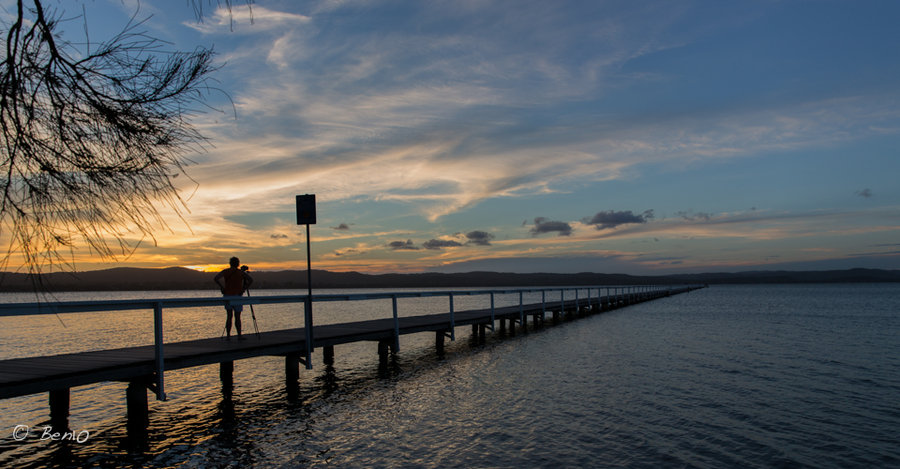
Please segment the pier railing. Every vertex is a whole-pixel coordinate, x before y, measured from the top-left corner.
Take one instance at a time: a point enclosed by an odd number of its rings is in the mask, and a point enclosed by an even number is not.
[[[448,328],[451,340],[455,340],[455,317],[454,298],[462,296],[486,296],[490,297],[491,329],[494,321],[495,299],[497,295],[518,295],[520,323],[525,323],[524,298],[525,293],[541,293],[542,310],[555,307],[555,301],[548,300],[547,294],[558,292],[560,308],[564,308],[566,301],[575,300],[576,309],[582,299],[586,304],[599,303],[605,298],[607,302],[629,302],[644,294],[693,287],[693,286],[628,285],[624,286],[597,286],[496,289],[379,292],[343,294],[248,296],[232,296],[204,298],[125,299],[121,300],[80,301],[20,303],[0,303],[0,317],[71,313],[141,310],[152,310],[154,319],[154,344],[155,360],[154,381],[151,388],[159,400],[165,400],[164,374],[165,370],[164,347],[163,313],[165,309],[240,305],[303,304],[306,351],[305,364],[308,370],[312,368],[311,356],[314,348],[312,304],[318,302],[361,301],[391,299],[394,329],[395,350],[399,350],[400,321],[398,300],[405,298],[448,297],[449,321]],[[586,291],[586,297],[579,296]]]

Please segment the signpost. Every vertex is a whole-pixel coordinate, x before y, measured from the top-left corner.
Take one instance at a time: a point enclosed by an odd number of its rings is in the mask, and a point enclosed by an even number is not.
[[[305,306],[304,323],[306,334],[307,353],[306,360],[306,365],[307,369],[312,369],[313,332],[312,299],[311,266],[310,229],[310,224],[316,224],[315,194],[296,195],[297,221],[297,225],[306,225],[307,261],[307,272],[308,294]]]

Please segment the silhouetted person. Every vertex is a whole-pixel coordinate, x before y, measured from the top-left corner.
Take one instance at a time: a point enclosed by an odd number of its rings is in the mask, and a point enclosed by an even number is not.
[[[253,281],[247,272],[238,268],[240,262],[237,257],[232,257],[229,261],[230,267],[219,272],[214,278],[214,282],[219,286],[224,296],[242,296],[245,290]],[[243,305],[226,305],[226,332],[229,339],[231,335],[232,317],[234,317],[234,324],[238,337],[241,337],[242,331],[240,315],[243,309]]]

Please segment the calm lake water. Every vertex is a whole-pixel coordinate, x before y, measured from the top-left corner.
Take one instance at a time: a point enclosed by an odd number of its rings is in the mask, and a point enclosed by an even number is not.
[[[23,424],[38,432],[49,418],[46,393],[0,401],[0,466],[7,467],[517,467],[835,467],[900,467],[900,284],[717,286],[515,335],[489,334],[485,345],[470,341],[470,328],[459,328],[443,359],[434,353],[433,334],[403,336],[396,362],[379,371],[375,343],[337,346],[335,367],[324,368],[318,353],[314,370],[301,370],[301,400],[289,403],[285,395],[283,358],[259,358],[235,362],[233,398],[223,398],[217,365],[166,372],[168,402],[151,401],[150,438],[144,447],[135,447],[125,438],[125,383],[104,383],[72,390],[70,429],[90,434],[85,443],[13,439],[13,428]],[[0,318],[0,357],[8,358],[152,343],[152,314],[140,311]],[[225,313],[208,308],[166,311],[166,341],[220,335]],[[390,302],[317,305],[317,324],[390,315]],[[260,305],[255,311],[261,331],[302,325],[302,308]],[[208,292],[62,294],[59,299],[98,299],[116,297],[210,296]],[[447,310],[446,299],[401,300],[401,315]],[[485,305],[486,297],[457,298],[456,309]],[[34,298],[6,294],[0,301],[30,301]],[[247,310],[244,330],[253,327]]]

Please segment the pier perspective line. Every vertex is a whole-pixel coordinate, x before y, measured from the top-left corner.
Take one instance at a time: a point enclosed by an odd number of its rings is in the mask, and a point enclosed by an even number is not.
[[[166,400],[164,371],[219,363],[222,383],[233,383],[233,361],[260,356],[282,356],[285,360],[285,381],[289,398],[295,397],[300,364],[311,370],[314,349],[321,349],[324,364],[333,364],[335,345],[366,341],[378,342],[379,364],[386,365],[390,352],[399,352],[401,335],[430,332],[435,334],[435,346],[438,354],[443,354],[445,339],[455,340],[456,327],[471,325],[473,334],[483,341],[487,329],[513,332],[517,326],[526,330],[529,316],[533,326],[543,325],[548,314],[554,322],[564,318],[596,313],[703,288],[699,285],[674,286],[634,285],[630,286],[568,287],[481,290],[376,292],[372,293],[199,298],[182,298],[0,304],[0,316],[23,316],[47,314],[139,310],[151,310],[154,318],[154,344],[83,352],[0,360],[0,399],[49,392],[50,426],[61,431],[67,430],[71,388],[106,381],[127,382],[126,397],[128,433],[143,431],[149,424],[147,390],[152,391],[158,400]],[[164,338],[164,309],[220,306],[227,305],[302,304],[304,308],[304,327],[261,332],[244,340],[225,340],[219,337],[165,343]],[[312,322],[313,303],[359,301],[391,299],[392,317],[305,327]],[[449,311],[443,313],[406,316],[399,315],[399,299],[446,296]],[[461,296],[486,296],[490,301],[484,308],[455,311],[454,298]],[[517,295],[519,304],[495,306],[496,295]],[[541,302],[524,303],[525,293],[541,297]]]

